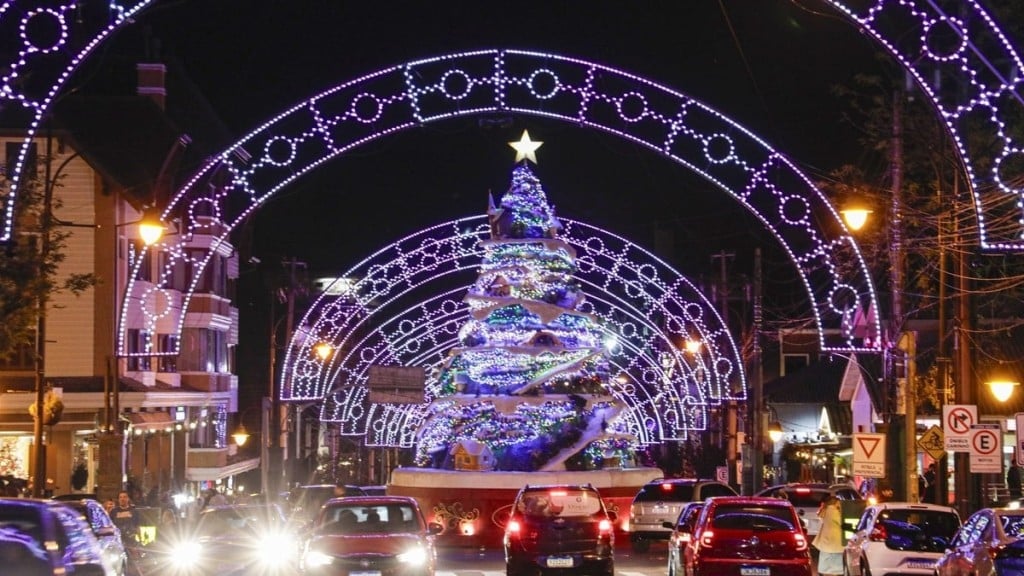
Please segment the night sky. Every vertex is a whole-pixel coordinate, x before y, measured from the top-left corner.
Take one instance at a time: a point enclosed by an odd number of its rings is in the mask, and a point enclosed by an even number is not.
[[[648,78],[694,97],[741,123],[792,159],[812,178],[841,163],[857,163],[859,154],[852,128],[841,121],[840,104],[829,90],[859,72],[878,73],[872,42],[819,1],[689,0],[685,2],[343,2],[339,0],[196,0],[161,2],[137,19],[135,30],[118,40],[137,49],[142,32],[159,39],[157,54],[178,60],[232,132],[240,137],[264,121],[321,90],[387,66],[455,51],[500,47],[547,51],[603,63]],[[538,151],[538,173],[559,215],[599,225],[653,248],[655,228],[668,228],[675,234],[675,248],[658,247],[661,254],[695,277],[710,267],[709,254],[725,249],[749,253],[765,236],[733,200],[678,165],[642,147],[594,130],[530,116],[515,116],[508,127],[480,127],[475,119],[431,123],[353,151],[280,193],[253,222],[253,253],[295,256],[319,270],[341,270],[398,237],[443,220],[482,213],[489,190],[498,195],[507,189],[514,153],[506,144],[526,129],[546,144]]]

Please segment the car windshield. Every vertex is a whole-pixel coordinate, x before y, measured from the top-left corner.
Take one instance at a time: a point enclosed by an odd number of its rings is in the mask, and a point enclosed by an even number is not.
[[[1003,530],[1006,535],[1010,537],[1019,537],[1024,536],[1024,515],[1014,514],[1003,514],[1000,518]]]
[[[281,526],[285,522],[277,507],[252,506],[234,507],[214,508],[206,510],[201,514],[197,529],[200,534],[207,536],[218,536],[236,533],[241,530],[249,531],[269,529]]]
[[[742,505],[727,505],[717,507],[711,520],[711,527],[716,529],[729,530],[784,531],[792,531],[794,527],[794,517],[792,511],[788,508],[780,506]]]
[[[885,528],[886,544],[889,548],[903,550],[941,552],[945,549],[959,526],[958,517],[953,513],[934,510],[890,509],[882,512],[877,523]]]
[[[687,502],[692,500],[694,495],[694,485],[687,483],[680,483],[664,482],[666,483],[649,484],[641,488],[634,500],[638,502],[661,501],[666,500]]]
[[[354,504],[341,506],[330,506],[324,509],[320,517],[319,532],[323,534],[336,535],[378,533],[402,533],[419,531],[421,527],[416,511],[410,504],[384,504],[378,505]]]
[[[523,495],[518,504],[518,510],[527,516],[544,517],[587,517],[599,512],[601,508],[601,500],[597,494],[587,490],[555,489],[551,490],[529,492]]]

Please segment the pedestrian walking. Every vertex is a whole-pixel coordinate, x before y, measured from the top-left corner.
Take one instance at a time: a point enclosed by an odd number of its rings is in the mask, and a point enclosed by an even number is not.
[[[818,555],[817,572],[819,576],[840,576],[843,572],[843,554],[844,548],[842,530],[842,516],[840,500],[831,494],[822,503],[818,512],[821,523],[819,531],[811,544],[819,551]]]

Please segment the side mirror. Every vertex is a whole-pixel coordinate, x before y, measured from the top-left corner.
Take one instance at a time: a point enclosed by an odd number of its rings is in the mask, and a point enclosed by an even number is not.
[[[618,518],[618,516],[617,512],[612,511],[608,511],[607,514],[608,517],[611,522],[616,522]]]
[[[436,535],[441,533],[444,529],[443,525],[439,523],[434,522],[430,522],[427,526],[427,531],[428,535]]]

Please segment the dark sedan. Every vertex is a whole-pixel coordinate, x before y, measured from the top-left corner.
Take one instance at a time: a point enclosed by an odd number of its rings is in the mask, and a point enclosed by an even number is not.
[[[324,504],[316,520],[302,558],[302,567],[307,575],[348,575],[360,573],[382,576],[433,576],[436,563],[435,535],[442,531],[440,524],[426,522],[417,503],[413,498],[396,496],[362,496],[331,499]]]
[[[114,576],[114,571],[102,554],[100,546],[84,518],[80,513],[59,502],[30,499],[0,498],[0,573],[27,576],[63,574],[77,576]]]
[[[296,538],[289,530],[285,516],[276,504],[252,504],[248,505],[228,505],[207,507],[200,514],[194,526],[181,528],[175,537],[170,537],[162,546],[163,561],[155,562],[165,574],[225,576],[231,574],[259,575],[292,573],[297,565],[298,544]]]

